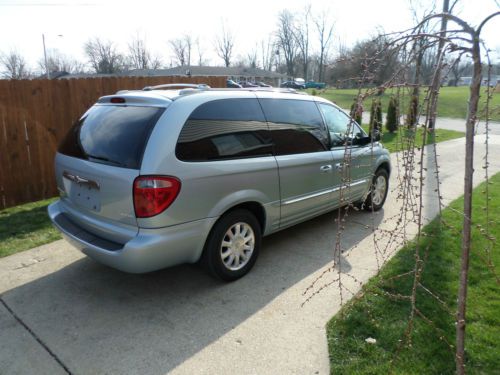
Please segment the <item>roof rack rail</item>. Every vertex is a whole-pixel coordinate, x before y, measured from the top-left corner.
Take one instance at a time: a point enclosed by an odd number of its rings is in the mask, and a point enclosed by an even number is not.
[[[147,86],[142,89],[144,91],[148,91],[164,89],[176,89],[191,88],[195,89],[204,90],[210,89],[210,86],[206,84],[192,84],[177,83],[173,84],[165,84],[153,86]]]
[[[263,87],[249,87],[247,88],[212,88],[208,90],[211,91],[244,91],[277,92],[286,93],[301,94],[308,95],[308,93],[304,92],[300,92],[292,88],[283,88],[269,87],[271,88]]]

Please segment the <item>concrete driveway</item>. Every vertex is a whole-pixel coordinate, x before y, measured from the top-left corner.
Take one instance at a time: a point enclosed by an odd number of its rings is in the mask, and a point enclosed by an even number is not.
[[[343,251],[340,273],[347,288],[341,292],[335,282],[302,306],[311,293],[332,281],[338,270],[327,272],[312,289],[307,289],[332,263],[338,210],[266,238],[259,259],[251,274],[229,285],[212,279],[195,266],[186,265],[145,275],[124,274],[96,263],[74,250],[63,240],[5,258],[0,261],[0,373],[5,374],[54,374],[63,373],[86,374],[181,374],[328,374],[329,370],[325,325],[347,299],[360,288],[360,284],[376,274],[382,258],[389,258],[399,247],[397,241],[388,247],[383,246],[383,235],[374,247],[372,224],[388,228],[394,225],[402,203],[396,198],[399,176],[396,166],[403,161],[395,155],[391,190],[385,209],[373,217],[369,213],[351,212],[346,219],[342,242]],[[463,139],[439,143],[442,190],[446,203],[461,195],[463,183]],[[426,221],[437,213],[435,187],[430,176],[423,195]],[[490,173],[500,171],[500,136],[492,136],[490,140]],[[475,184],[482,179],[482,154],[484,137],[477,137]],[[405,234],[409,239],[415,234],[415,225],[407,224]],[[427,149],[428,169],[432,172],[432,151]]]

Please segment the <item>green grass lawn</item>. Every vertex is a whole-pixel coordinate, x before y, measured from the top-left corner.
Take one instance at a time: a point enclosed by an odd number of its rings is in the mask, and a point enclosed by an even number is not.
[[[0,257],[2,257],[48,243],[61,238],[60,234],[52,225],[47,214],[47,206],[55,199],[49,199],[5,209],[0,211]]]
[[[461,87],[442,87],[440,93],[438,103],[438,108],[437,113],[438,117],[460,118],[465,119],[467,111],[467,107],[469,91],[468,87],[463,86]],[[358,93],[358,89],[329,89],[325,91],[316,90],[317,94],[329,100],[334,102],[341,107],[345,109],[349,109],[354,99]],[[491,104],[492,113],[491,118],[495,121],[500,121],[500,93],[494,93]],[[388,90],[381,96],[383,112],[386,112],[390,96],[393,90]],[[365,100],[364,108],[365,112],[370,110],[371,102],[371,97]],[[481,98],[480,107],[484,106],[485,95],[484,90]],[[408,98],[407,92],[404,98]],[[311,93],[312,89],[306,91]],[[403,109],[406,107],[403,102]]]
[[[371,279],[353,299],[327,324],[327,331],[332,374],[455,374],[454,351],[440,337],[455,345],[455,313],[460,259],[462,216],[457,212],[447,208],[442,217],[453,229],[441,226],[435,221],[426,226],[425,232],[432,236],[424,239],[421,244],[422,250],[429,246],[429,256],[425,266],[421,282],[445,303],[445,308],[421,288],[418,293],[417,308],[434,323],[436,330],[421,319],[415,319],[411,348],[405,345],[395,358],[399,341],[403,336],[410,312],[410,302],[406,300],[395,300],[386,296],[386,292],[393,294],[410,295],[414,276],[406,276],[386,281],[392,277],[414,270],[414,245],[405,247],[384,267],[379,275]],[[474,190],[473,217],[474,226],[467,307],[466,358],[467,374],[498,374],[500,367],[500,285],[481,259],[486,257],[485,250],[491,243],[480,233],[481,227],[485,228],[485,195],[481,193],[486,188],[484,183]],[[492,236],[500,240],[500,173],[491,178],[490,225]],[[492,261],[498,271],[500,265],[499,242],[493,244]],[[450,204],[455,210],[463,210],[463,197]],[[364,341],[369,337],[376,338],[376,344],[369,344]]]
[[[410,130],[401,127],[397,132],[392,133],[386,132],[382,133],[381,141],[386,148],[391,152],[397,152],[409,147],[404,145],[412,138],[415,138],[414,141],[415,146],[421,146],[423,141],[422,139],[424,132],[424,128],[418,128],[415,135],[414,130]],[[434,133],[428,133],[426,139],[426,144],[431,144],[435,141],[437,143],[453,139],[464,137],[465,133],[457,131],[444,129],[436,129]],[[369,132],[368,125],[363,125],[364,131]]]

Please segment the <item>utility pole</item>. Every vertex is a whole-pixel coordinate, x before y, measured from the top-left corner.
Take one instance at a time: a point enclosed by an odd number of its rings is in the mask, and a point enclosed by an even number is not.
[[[43,33],[42,34],[42,38],[44,54],[44,58],[46,71],[46,75],[47,79],[50,79],[49,67],[48,66],[46,50],[45,37]]]

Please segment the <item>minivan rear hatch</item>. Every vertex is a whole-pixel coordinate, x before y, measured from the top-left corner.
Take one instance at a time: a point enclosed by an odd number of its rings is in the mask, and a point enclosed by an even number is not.
[[[137,106],[125,104],[96,104],[88,110],[72,128],[60,145],[56,159],[56,177],[61,200],[66,208],[66,212],[70,219],[90,231],[105,237],[107,232],[112,232],[105,229],[108,225],[137,227],[133,202],[133,183],[139,172],[144,150],[152,130],[165,108],[154,106]],[[119,240],[112,234],[110,240]]]

